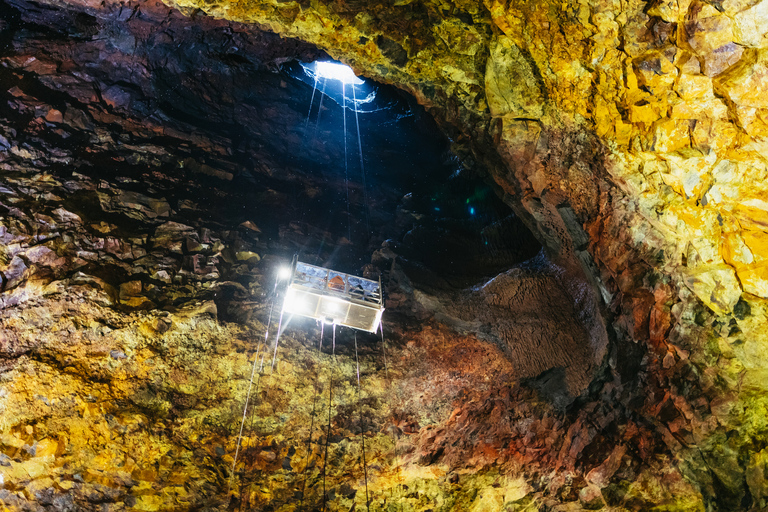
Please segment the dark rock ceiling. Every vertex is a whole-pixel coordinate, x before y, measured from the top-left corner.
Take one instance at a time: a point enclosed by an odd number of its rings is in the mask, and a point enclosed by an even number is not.
[[[8,142],[58,156],[39,163],[64,172],[73,171],[99,179],[120,178],[131,192],[147,194],[150,173],[163,173],[147,197],[163,200],[184,219],[235,223],[258,219],[263,241],[272,240],[286,253],[297,251],[324,262],[333,253],[343,266],[358,266],[386,238],[401,239],[407,230],[414,249],[450,273],[450,264],[485,259],[485,274],[535,253],[535,242],[479,179],[465,176],[433,122],[414,101],[389,88],[373,85],[379,111],[359,115],[364,171],[360,168],[354,115],[347,109],[347,166],[345,170],[342,108],[319,94],[311,114],[308,110],[313,90],[295,78],[297,64],[287,73],[280,71],[288,60],[326,58],[323,53],[299,42],[286,41],[248,26],[219,22],[208,18],[188,19],[160,4],[143,3],[132,8],[90,14],[20,3],[21,15],[8,5],[5,30],[7,103],[3,107],[12,124],[28,126]],[[435,233],[454,230],[458,240],[435,243]],[[341,237],[351,238],[352,246],[337,252]],[[506,232],[520,239],[522,243],[507,243]],[[414,217],[428,216],[413,231]]]

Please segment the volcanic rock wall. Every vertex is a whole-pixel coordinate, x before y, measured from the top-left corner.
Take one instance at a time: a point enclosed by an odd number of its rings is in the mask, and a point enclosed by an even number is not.
[[[155,168],[123,167],[118,174],[81,164],[86,175],[11,153],[4,155],[2,236],[4,256],[0,340],[2,418],[0,444],[1,503],[9,510],[300,510],[364,508],[367,498],[373,510],[491,510],[573,504],[648,507],[658,503],[697,506],[699,497],[674,469],[659,465],[655,455],[663,448],[647,425],[629,418],[613,401],[613,389],[605,388],[605,400],[586,402],[568,416],[519,381],[522,372],[498,346],[400,307],[388,312],[385,339],[324,331],[309,323],[293,323],[273,349],[276,315],[272,319],[272,336],[267,337],[276,262],[258,258],[270,248],[254,231],[254,223],[228,224],[214,201],[198,207],[194,218],[184,217],[188,184]],[[38,141],[10,139],[16,151],[36,149],[41,158],[51,152]],[[215,191],[227,190],[227,179],[207,183]],[[238,434],[248,395],[250,399],[241,440]],[[519,285],[539,289],[531,275]],[[172,206],[158,191],[177,198]],[[567,315],[568,305],[560,303],[560,316]],[[644,450],[629,453],[624,443]],[[253,363],[258,371],[250,387]]]
[[[657,418],[658,433],[707,500],[729,509],[766,505],[765,471],[766,425],[766,304],[768,280],[766,149],[767,3],[758,1],[554,2],[378,2],[362,5],[352,2],[199,2],[184,0],[173,5],[235,20],[260,23],[279,33],[311,41],[365,73],[408,89],[427,105],[465,151],[465,162],[482,161],[508,201],[529,223],[552,254],[583,270],[607,308],[616,344],[609,363],[625,384],[645,386],[646,404],[632,404],[638,412]],[[638,345],[649,352],[638,366]],[[636,381],[639,368],[648,372]]]
[[[34,19],[74,30],[73,43],[57,46],[41,38],[4,61],[2,245],[2,444],[0,501],[12,509],[88,510],[273,509],[364,507],[361,430],[366,436],[372,510],[624,509],[717,510],[758,509],[768,504],[766,426],[765,178],[763,110],[766,40],[764,3],[441,3],[178,3],[190,20],[158,4],[74,3],[63,9],[17,2]],[[311,47],[201,15],[200,10],[311,41],[369,75],[412,91],[450,133],[465,164],[487,174],[507,203],[532,227],[561,272],[544,290],[565,290],[571,300],[603,315],[581,320],[597,349],[583,359],[594,367],[574,373],[580,397],[565,411],[544,399],[561,369],[524,382],[502,346],[487,342],[488,329],[449,328],[430,317],[432,300],[406,286],[391,291],[405,297],[386,326],[390,344],[386,366],[380,343],[361,339],[362,405],[358,405],[352,340],[340,338],[336,357],[316,350],[319,332],[307,325],[284,336],[274,376],[267,371],[257,389],[240,464],[229,489],[230,471],[254,353],[265,334],[274,266],[257,255],[286,247],[265,242],[256,225],[231,212],[244,201],[278,212],[289,196],[274,182],[250,197],[228,184],[242,170],[244,153],[261,180],[280,166],[238,133],[239,105],[249,102],[247,73],[293,55],[316,56]],[[466,299],[493,305],[527,280],[524,270],[514,270],[487,289],[513,278],[496,296],[479,291]],[[185,76],[194,59],[177,45],[205,56],[217,47],[220,72]],[[4,46],[26,39],[33,29],[6,31],[12,12],[1,27]],[[328,237],[292,226],[281,239]],[[163,51],[137,55],[137,42],[149,40]],[[181,120],[168,105],[201,110]],[[173,74],[153,74],[158,68],[163,53]],[[335,402],[326,418],[331,378]],[[274,153],[290,151],[288,136]],[[287,84],[281,102],[296,92]]]
[[[575,461],[589,448],[583,440],[571,449],[572,437],[595,438],[583,421],[566,437],[572,421],[519,383],[521,375],[535,375],[558,361],[538,367],[519,357],[514,366],[500,346],[434,322],[423,308],[412,311],[414,290],[391,287],[386,328],[387,354],[378,338],[359,338],[361,388],[357,390],[354,339],[340,332],[335,349],[328,330],[320,352],[318,328],[294,323],[282,337],[272,373],[273,336],[264,345],[276,260],[260,256],[291,253],[301,248],[327,257],[344,244],[345,251],[361,250],[327,230],[323,216],[297,223],[297,203],[332,194],[339,183],[324,181],[322,169],[308,175],[284,155],[294,126],[303,124],[307,89],[275,70],[285,56],[312,58],[318,51],[246,26],[204,18],[192,20],[152,2],[94,11],[2,4],[3,80],[0,224],[2,293],[0,297],[0,407],[0,501],[10,510],[68,510],[291,509],[364,506],[367,480],[371,507],[406,509],[496,507],[505,501],[539,502],[554,470],[551,493],[566,493],[573,502],[586,482],[566,486],[564,473],[579,475]],[[395,204],[378,212],[373,224],[406,240],[398,231],[416,216]],[[513,221],[493,228],[516,238],[504,258],[530,257],[537,250]],[[408,231],[412,254],[427,244],[437,256],[441,241],[426,237],[424,228]],[[254,360],[258,363],[241,444],[238,435]],[[568,402],[587,384],[593,368],[573,366],[580,379]],[[462,246],[462,262],[473,264],[465,238],[457,237],[447,246]],[[387,205],[396,189],[369,193],[376,204]],[[638,459],[625,471],[656,477]],[[643,500],[644,484],[617,498]],[[362,433],[366,438],[366,465],[362,465]],[[576,317],[566,300],[564,314]],[[643,428],[631,435],[651,437]]]

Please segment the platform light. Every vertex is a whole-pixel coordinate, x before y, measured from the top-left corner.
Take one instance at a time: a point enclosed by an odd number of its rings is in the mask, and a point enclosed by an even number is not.
[[[325,308],[330,311],[335,313],[340,312],[343,308],[344,304],[340,302],[330,300],[326,300],[325,303]]]
[[[355,75],[353,70],[348,66],[340,63],[319,61],[315,63],[315,71],[317,78],[323,78],[342,81],[342,83],[356,85],[361,85],[365,82]]]
[[[381,282],[341,273],[329,269],[300,262],[294,259],[293,270],[296,279],[288,282],[283,305],[283,312],[311,318],[328,325],[339,325],[355,329],[373,332],[379,327],[383,307],[381,295]],[[332,291],[325,285],[330,275],[341,277],[347,284],[357,282],[372,294],[365,300],[354,300],[354,296],[345,288],[345,292]],[[317,286],[320,282],[324,286]]]
[[[287,266],[283,266],[278,269],[278,279],[283,280],[289,279],[292,275],[292,271],[291,267]]]
[[[286,298],[285,305],[284,309],[292,313],[303,315],[311,313],[310,308],[310,303],[306,299],[298,297],[293,296]]]

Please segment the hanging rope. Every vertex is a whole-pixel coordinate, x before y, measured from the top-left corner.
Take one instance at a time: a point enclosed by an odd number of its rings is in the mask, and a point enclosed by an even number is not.
[[[308,125],[311,114],[313,104],[316,91],[317,91],[317,82],[318,84],[317,76],[314,77],[313,89],[309,108],[307,118],[305,122],[305,132],[306,134],[306,129]]]
[[[313,135],[313,141],[317,139],[317,134],[319,127],[320,120],[322,112],[323,104],[327,82],[327,78],[324,78],[323,82],[323,86],[321,92],[320,100],[318,108],[318,111],[316,119],[316,123]]]
[[[325,511],[327,499],[326,484],[326,474],[328,455],[329,442],[331,433],[331,422],[332,400],[334,369],[336,359],[335,356],[335,343],[336,327],[334,323],[333,327],[332,358],[330,377],[329,388],[328,426],[327,429],[326,438],[323,471],[323,493],[322,512]]]
[[[263,350],[261,354],[261,358],[259,362],[259,368],[257,371],[258,376],[257,378],[253,401],[255,402],[255,395],[259,392],[261,380],[264,375],[264,362],[266,354],[266,350]],[[253,437],[255,431],[254,426],[255,412],[255,408],[251,406],[250,421],[249,426],[247,430],[249,433],[249,437]],[[266,349],[266,343],[264,348]]]
[[[382,352],[385,370],[385,376],[390,388],[390,405],[394,405],[394,400],[392,397],[393,393],[388,371],[388,366],[386,352],[386,347],[383,326],[383,321],[379,325],[380,328]],[[398,444],[397,436],[394,429],[392,431],[392,436],[394,448],[394,457],[393,464],[395,465],[395,469],[397,472],[397,461],[398,457],[397,442]],[[402,474],[398,470],[398,492],[399,494],[403,484],[402,479]],[[394,499],[393,493],[389,495]]]
[[[251,390],[253,383],[253,379],[258,360],[259,350],[258,348],[254,360],[244,407],[243,411],[243,415],[237,441],[235,454],[232,469],[230,476],[227,495],[230,494],[235,473],[236,464],[238,458],[240,445],[248,407],[248,403],[250,399]]]
[[[267,326],[265,332],[265,337],[263,341],[259,346],[256,353],[252,367],[252,371],[250,376],[249,385],[243,410],[243,415],[236,445],[236,450],[229,482],[228,487],[228,497],[231,490],[236,468],[237,459],[239,454],[243,431],[246,419],[248,407],[250,399],[254,376],[261,349],[267,346],[268,337],[276,299],[277,281],[277,277],[275,283],[273,290],[272,298]],[[260,379],[257,382],[257,392],[258,386]],[[262,355],[262,363],[263,361],[263,353]]]
[[[318,395],[319,379],[320,374],[319,367],[319,357],[321,353],[324,331],[324,323],[320,322],[321,328],[320,338],[317,351],[318,359],[318,363],[315,382],[311,418],[309,436],[307,442],[307,459],[302,472],[303,479],[299,510],[299,511],[303,510],[304,495],[306,487],[306,472],[311,460],[311,454],[310,450],[314,424],[316,400]]]
[[[279,278],[277,276],[273,289],[271,305],[264,339],[260,345],[253,366],[248,391],[245,402],[242,421],[237,444],[229,486],[230,492],[240,449],[242,436],[248,408],[256,365],[259,360],[258,354],[261,352],[261,359],[259,364],[258,377],[254,393],[254,397],[258,392],[263,374],[266,350],[262,350],[268,346],[268,341],[274,310],[275,303],[277,298],[277,289]],[[274,376],[274,369],[277,349],[282,331],[283,312],[281,310],[280,319],[278,325],[278,331],[276,334],[270,375]],[[250,434],[249,437],[253,437],[254,429],[254,415],[255,409],[252,405],[249,429]],[[242,488],[240,494],[241,507],[242,507],[244,488]],[[266,392],[268,395],[269,387]]]
[[[273,352],[273,357],[270,372],[272,379],[265,391],[264,400],[267,400],[271,385],[274,385],[275,380],[274,373],[277,349],[282,331],[282,326],[283,312],[281,311],[277,332],[275,338],[275,344]],[[266,351],[263,351],[259,371],[259,377],[257,380],[257,391],[264,369],[264,362]],[[250,437],[253,437],[254,430],[253,426],[254,420],[254,409],[252,406],[251,410]],[[265,336],[264,346],[267,347],[267,339]],[[252,485],[255,480],[251,480],[250,484]],[[241,491],[241,505],[242,503],[242,493]],[[271,322],[271,311],[270,313],[270,324]]]
[[[274,372],[274,368],[276,359],[276,356],[279,340],[282,333],[282,326],[283,316],[284,312],[282,310],[279,318],[278,331],[276,337],[271,366],[270,372],[271,376]]]
[[[258,376],[256,382],[255,389],[251,401],[249,426],[247,430],[248,438],[254,438],[254,433],[255,403],[258,393],[263,375],[264,360],[266,355],[266,350],[262,350],[261,354],[261,358],[259,362],[259,368],[257,372]],[[253,479],[249,483],[244,474],[240,488],[240,502],[237,510],[242,510],[244,505],[244,497],[248,491],[248,487],[253,484]],[[246,445],[243,443],[243,452],[245,451]],[[266,349],[266,346],[262,347]]]
[[[308,146],[317,139],[317,134],[319,126],[327,82],[327,78],[324,78],[317,114],[316,122],[311,140],[310,139],[308,133],[308,124],[311,112],[311,106],[305,126],[302,144],[302,147],[305,152],[309,152]],[[301,201],[301,214],[300,221],[303,222],[305,217],[308,203],[307,201]],[[314,98],[314,92],[316,89],[316,82],[313,90],[313,94],[312,98]]]
[[[385,343],[384,339],[383,322],[380,321],[379,325],[380,329],[382,347],[382,351],[383,359],[385,370],[385,376],[388,382],[389,382],[388,366],[387,361]]]
[[[370,510],[370,503],[368,487],[367,472],[365,445],[365,440],[361,399],[361,394],[360,371],[357,342],[357,332],[355,332],[354,340],[355,348],[356,367],[357,385],[357,398],[360,421],[360,429],[362,452],[362,461],[364,473],[366,497],[366,507],[369,512]]]

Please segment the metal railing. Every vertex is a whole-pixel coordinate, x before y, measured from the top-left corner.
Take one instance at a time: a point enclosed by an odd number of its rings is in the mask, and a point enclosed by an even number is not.
[[[297,286],[312,291],[376,305],[380,306],[382,302],[381,286],[379,282],[313,265],[296,261],[289,286]]]

